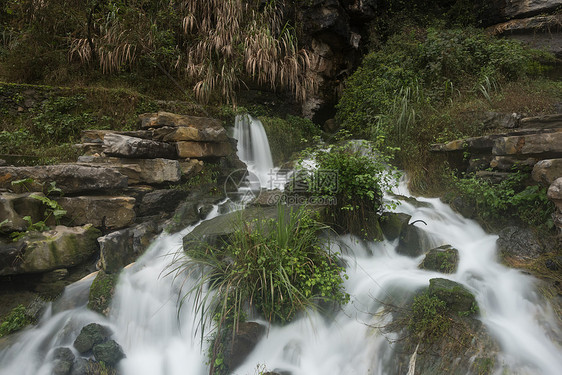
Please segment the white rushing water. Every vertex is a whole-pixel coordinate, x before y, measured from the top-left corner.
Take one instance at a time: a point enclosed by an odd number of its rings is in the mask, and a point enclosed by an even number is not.
[[[426,205],[420,208],[404,201],[396,210],[413,216],[411,221],[424,220],[415,224],[427,232],[432,246],[449,244],[459,250],[460,262],[456,273],[448,275],[417,269],[422,257],[412,258],[395,253],[397,241],[363,242],[346,235],[338,238],[349,277],[344,285],[352,300],[338,312],[329,317],[313,312],[285,326],[270,326],[266,335],[247,359],[234,373],[241,375],[258,374],[257,369],[287,371],[293,375],[315,375],[380,374],[395,373],[389,369],[393,348],[390,338],[371,327],[384,325],[380,315],[381,301],[399,297],[427,286],[430,278],[445,277],[463,284],[474,293],[480,307],[482,321],[501,345],[501,351],[496,361],[496,373],[558,375],[562,366],[562,350],[559,344],[561,333],[553,312],[535,291],[533,278],[499,264],[496,259],[496,236],[487,234],[474,222],[463,218],[437,199],[417,199]],[[201,344],[197,321],[189,300],[178,311],[178,300],[195,282],[195,276],[186,279],[185,275],[175,278],[169,263],[183,259],[182,237],[193,228],[189,227],[177,234],[160,236],[137,262],[121,274],[109,318],[105,318],[86,309],[84,297],[92,280],[84,280],[66,289],[66,298],[54,305],[45,315],[38,326],[21,333],[14,345],[0,352],[0,374],[51,374],[52,365],[49,359],[53,349],[59,346],[71,347],[82,326],[96,321],[111,328],[127,356],[119,365],[124,375],[202,375],[208,372],[205,340]],[[402,185],[399,193],[408,195],[407,189]]]
[[[233,137],[238,141],[237,147],[238,149],[238,157],[247,164],[251,178],[257,177],[259,186],[263,188],[267,188],[273,172],[274,168],[272,157],[266,133],[262,123],[257,119],[247,114],[242,115],[237,115],[235,119],[235,125]],[[256,181],[250,181],[252,184]]]

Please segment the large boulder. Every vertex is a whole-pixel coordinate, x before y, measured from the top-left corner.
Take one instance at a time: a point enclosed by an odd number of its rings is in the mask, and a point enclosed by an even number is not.
[[[182,167],[179,161],[175,160],[159,158],[151,159],[131,159],[110,157],[90,156],[80,156],[78,161],[87,165],[97,165],[110,167],[115,169],[128,177],[128,181],[129,185],[144,184],[162,184],[168,182],[176,182],[180,181],[182,174]]]
[[[416,257],[424,253],[428,249],[428,245],[427,236],[423,230],[415,225],[414,226],[415,222],[404,226],[400,234],[399,239],[398,245],[395,251],[400,254],[405,255],[412,257]]]
[[[96,166],[88,166],[77,164],[60,164],[56,165],[25,167],[0,167],[0,189],[4,189],[11,190],[17,193],[36,191],[40,192],[46,190],[50,183],[55,182],[57,188],[60,188],[64,194],[72,194],[123,189],[127,187],[127,177],[112,168]],[[12,182],[28,179],[30,181],[21,184],[13,185]]]
[[[546,157],[562,157],[562,132],[555,132],[553,133],[541,133],[523,136],[509,136],[496,139],[492,152],[495,155],[540,155]]]
[[[562,176],[562,158],[558,159],[550,159],[542,160],[535,164],[532,171],[532,179],[546,186],[550,185],[557,179]]]
[[[29,273],[40,273],[57,269],[70,267],[78,265],[86,261],[98,252],[97,238],[102,233],[90,224],[80,227],[70,227],[58,226],[51,230],[44,232],[30,232],[23,238],[21,252],[17,257],[11,267],[3,268],[1,272],[6,275],[10,274]]]
[[[73,345],[77,351],[81,354],[85,354],[92,350],[95,345],[105,342],[112,334],[112,332],[109,328],[96,323],[92,323],[83,327],[74,342]]]
[[[98,344],[93,347],[93,353],[96,360],[100,362],[103,362],[108,365],[113,367],[122,359],[126,357],[121,347],[118,343],[113,340],[109,340],[105,342]]]
[[[382,231],[387,240],[392,241],[399,237],[403,230],[408,224],[409,220],[412,219],[410,215],[402,213],[396,213],[384,212],[379,220]]]
[[[98,239],[100,247],[100,260],[101,268],[107,273],[115,273],[120,271],[123,267],[136,260],[138,256],[142,255],[152,241],[160,231],[156,222],[150,221],[138,225],[111,233]]]
[[[239,324],[238,329],[230,341],[225,352],[224,362],[230,371],[235,370],[245,360],[255,347],[259,341],[265,334],[265,327],[259,323],[251,322],[243,322]]]
[[[157,158],[172,159],[177,159],[177,153],[175,147],[168,143],[139,138],[116,134],[105,134],[103,150],[106,155],[126,158],[149,159]]]
[[[90,288],[90,292],[88,298],[88,308],[92,310],[107,316],[109,315],[111,302],[114,294],[119,274],[117,273],[108,274],[102,270],[99,270]]]
[[[499,232],[499,236],[496,242],[498,250],[504,259],[509,258],[524,260],[534,259],[546,251],[545,247],[537,237],[530,229],[512,226],[505,228]]]
[[[52,375],[68,375],[74,362],[75,357],[70,348],[64,347],[59,347],[54,349],[53,354],[53,366]]]
[[[4,193],[0,194],[0,222],[7,220],[0,228],[0,231],[12,232],[13,231],[26,231],[28,224],[22,217],[29,216],[33,223],[44,219],[45,208],[40,200],[31,197],[32,194],[38,196],[43,196],[43,194],[35,192],[36,193],[24,193],[20,194]]]
[[[226,142],[228,139],[225,129],[221,126],[219,121],[208,118],[209,122],[203,126],[195,126],[195,125],[175,127],[166,127],[155,129],[153,131],[154,139],[165,142],[191,141],[202,142]]]
[[[428,291],[429,295],[434,296],[445,302],[448,309],[455,313],[465,315],[475,315],[478,311],[478,306],[474,296],[471,292],[462,285],[449,279],[439,278],[430,279]]]
[[[64,197],[55,199],[66,212],[65,216],[69,221],[75,225],[80,225],[91,224],[95,227],[114,230],[126,227],[132,224],[135,219],[135,198],[118,196],[117,197],[107,196],[80,196],[76,197]]]
[[[233,149],[229,142],[203,142],[183,141],[181,142],[176,142],[175,144],[177,148],[177,153],[180,158],[199,158],[222,157],[227,156],[233,153]]]
[[[504,6],[500,9],[502,14],[506,19],[521,18],[532,16],[556,10],[558,7],[562,6],[562,0],[511,0],[502,2]]]
[[[144,195],[141,201],[139,209],[139,216],[146,216],[172,213],[188,195],[188,191],[177,189],[158,189]]]
[[[445,273],[454,273],[458,266],[459,259],[459,255],[458,250],[449,245],[445,245],[432,249],[428,252],[423,260],[418,267],[421,269],[430,270]]]

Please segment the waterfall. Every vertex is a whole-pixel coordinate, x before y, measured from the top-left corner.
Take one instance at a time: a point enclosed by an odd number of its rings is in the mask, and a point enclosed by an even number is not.
[[[349,278],[344,285],[352,300],[333,316],[328,317],[312,312],[284,326],[273,325],[268,328],[268,333],[234,374],[245,375],[257,374],[256,367],[298,375],[396,374],[398,370],[392,364],[395,335],[382,333],[376,328],[388,323],[389,316],[380,316],[383,300],[396,299],[427,286],[431,278],[446,277],[462,284],[475,295],[481,310],[479,318],[502,347],[496,358],[496,374],[513,373],[544,375],[557,375],[562,367],[562,349],[557,341],[562,336],[554,312],[538,295],[534,287],[535,280],[519,271],[505,267],[497,262],[495,243],[497,236],[487,234],[473,221],[463,218],[437,199],[416,198],[424,204],[417,206],[405,200],[395,210],[412,216],[411,221],[423,220],[422,229],[427,232],[433,245],[449,244],[458,249],[460,260],[457,272],[445,275],[436,272],[417,269],[422,257],[412,258],[396,253],[397,241],[363,242],[349,236],[335,237],[334,250],[345,249],[342,254]],[[128,357],[120,362],[120,371],[126,375],[203,375],[208,373],[205,341],[200,341],[200,327],[188,297],[182,309],[177,309],[183,293],[196,283],[196,275],[174,277],[169,264],[185,257],[182,251],[182,239],[193,227],[173,235],[162,234],[138,261],[121,274],[109,317],[105,318],[86,309],[84,300],[76,307],[61,304],[45,315],[38,325],[21,333],[13,345],[0,351],[0,374],[46,375],[52,372],[51,352],[57,346],[70,346],[82,326],[91,322],[98,322],[111,328]],[[86,290],[91,280],[84,280],[66,290]],[[407,187],[401,185],[400,194],[408,195]],[[414,365],[416,353],[408,353]],[[218,209],[210,216],[217,215]]]
[[[259,180],[259,185],[263,188],[267,187],[274,168],[269,144],[265,130],[262,123],[258,120],[247,114],[243,115],[237,115],[235,119],[234,137],[238,142],[238,157],[247,164],[249,172]]]

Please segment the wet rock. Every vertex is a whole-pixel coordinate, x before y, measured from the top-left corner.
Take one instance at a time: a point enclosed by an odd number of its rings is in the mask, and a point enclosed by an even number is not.
[[[53,370],[52,375],[68,375],[70,372],[74,362],[75,356],[69,348],[65,347],[59,347],[54,349],[53,356]]]
[[[138,258],[138,256],[142,255],[152,241],[160,231],[156,222],[148,221],[132,227],[113,232],[105,236],[98,238],[100,249],[100,263],[103,270],[108,273],[114,273],[119,271],[124,267]]]
[[[113,230],[123,228],[132,224],[136,217],[134,209],[135,205],[135,198],[119,196],[80,196],[76,197],[64,197],[55,199],[67,213],[65,216],[69,221],[75,225],[80,225],[91,224],[96,227]]]
[[[386,212],[381,215],[381,217],[379,221],[382,231],[387,240],[392,241],[399,237],[411,218],[411,216],[403,213],[394,213]]]
[[[86,225],[81,227],[71,227],[58,226],[51,230],[44,232],[29,232],[23,239],[23,250],[21,256],[21,262],[8,273],[3,274],[30,273],[38,273],[75,266],[82,263],[87,260],[98,251],[98,247],[96,239],[102,233],[91,225]],[[5,273],[11,270],[4,269]]]
[[[0,275],[10,275],[14,274],[19,273],[19,267],[23,260],[23,254],[27,244],[21,240],[14,243],[10,243],[6,244],[0,243]]]
[[[263,325],[253,322],[243,322],[239,324],[238,330],[234,335],[226,350],[224,361],[230,371],[235,369],[245,360],[255,347],[265,333],[265,328]]]
[[[407,224],[403,229],[399,237],[399,242],[396,251],[397,253],[413,257],[417,257],[425,252],[427,247],[427,237],[422,229],[412,224]]]
[[[182,203],[178,206],[170,223],[166,229],[169,233],[175,233],[190,225],[194,224],[200,220],[201,216],[199,210],[198,203],[190,200]]]
[[[467,218],[474,218],[476,213],[476,209],[474,204],[468,200],[460,196],[456,196],[450,203],[451,207],[457,212],[463,216]]]
[[[91,375],[89,374],[90,366],[90,362],[87,360],[83,358],[77,358],[74,363],[71,369],[70,375]]]
[[[462,285],[449,279],[439,278],[430,279],[430,284],[428,290],[429,294],[438,298],[446,303],[448,309],[456,313],[462,313],[465,315],[473,315],[477,313],[478,309],[474,295]]]
[[[188,195],[188,191],[177,189],[158,189],[160,190],[155,190],[144,195],[141,202],[139,210],[139,216],[147,216],[165,213],[172,213],[178,207],[180,203],[184,201]]]
[[[90,288],[90,291],[88,299],[88,308],[107,316],[109,315],[110,304],[113,297],[119,274],[116,273],[108,274],[101,269],[96,276]]]
[[[530,229],[511,226],[505,228],[499,232],[499,237],[497,240],[497,245],[499,253],[504,257],[513,257],[517,259],[527,260],[536,258],[541,254],[545,252],[544,246]]]
[[[429,251],[419,266],[420,269],[430,270],[445,273],[454,273],[458,266],[459,257],[458,250],[449,245],[443,245]]]
[[[184,141],[180,142],[175,143],[177,150],[177,155],[182,158],[203,158],[222,157],[227,156],[233,153],[233,150],[229,142],[224,142],[217,143],[207,142],[199,142]]]
[[[68,276],[69,273],[67,269],[63,268],[61,269],[57,269],[46,273],[42,275],[41,280],[42,283],[50,283],[60,281],[64,279]]]
[[[532,171],[532,176],[533,180],[547,186],[551,185],[557,178],[562,177],[562,158],[560,159],[550,159],[542,160],[535,164]]]
[[[102,191],[123,189],[127,187],[127,177],[115,170],[111,168],[95,166],[88,166],[77,164],[61,164],[54,165],[27,167],[0,167],[0,189],[8,189],[18,193],[33,191],[43,192],[51,182],[55,182],[57,187],[61,189],[64,194],[75,194],[85,192]],[[25,183],[18,185],[12,185],[12,181],[23,180],[30,179],[34,182]]]
[[[115,366],[121,359],[126,358],[121,347],[118,343],[113,340],[109,340],[100,344],[96,344],[93,348],[94,357],[98,361],[103,362],[111,366]]]
[[[159,158],[168,159],[177,159],[177,153],[174,147],[167,143],[116,134],[107,134],[104,138],[104,152],[106,155],[126,158],[149,159]]]
[[[83,327],[80,333],[74,341],[73,345],[78,352],[82,354],[88,353],[96,345],[104,342],[112,335],[112,331],[109,328],[96,323],[92,323]]]

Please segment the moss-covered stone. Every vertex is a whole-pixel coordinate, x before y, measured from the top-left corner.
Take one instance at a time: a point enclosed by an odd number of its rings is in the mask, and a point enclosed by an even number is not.
[[[101,270],[100,270],[97,275],[90,288],[88,307],[92,310],[103,314],[107,316],[109,313],[109,307],[114,293],[119,274],[108,274]]]
[[[434,249],[432,249],[428,252],[423,260],[419,266],[420,269],[430,270],[445,273],[454,273],[457,269],[459,258],[458,250],[449,245],[444,245]]]
[[[75,340],[73,344],[76,349],[79,353],[86,353],[92,350],[95,345],[102,343],[107,340],[107,339],[112,333],[110,329],[106,327],[100,325],[96,323],[92,323],[83,327],[80,333]]]
[[[460,284],[451,280],[442,278],[430,279],[430,284],[428,290],[429,296],[434,296],[446,303],[447,308],[453,313],[463,316],[470,316],[475,315],[478,311],[478,306],[474,296],[470,291]]]
[[[95,345],[93,348],[94,357],[95,357],[97,361],[102,362],[111,366],[116,365],[119,361],[125,357],[125,356],[121,347],[118,343],[113,340],[109,340],[103,343]]]
[[[392,241],[399,237],[403,229],[408,223],[411,217],[410,215],[402,213],[396,213],[386,212],[381,215],[379,222],[384,235],[387,240]]]

